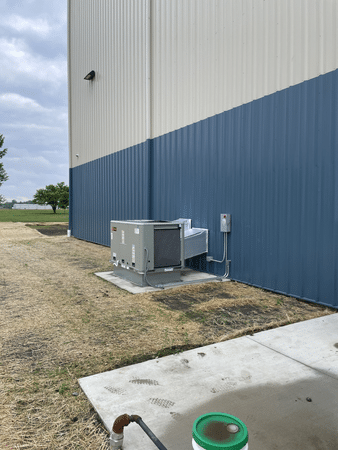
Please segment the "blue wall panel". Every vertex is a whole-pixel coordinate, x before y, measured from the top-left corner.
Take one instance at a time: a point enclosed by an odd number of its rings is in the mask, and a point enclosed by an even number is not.
[[[229,236],[230,277],[239,281],[328,305],[338,307],[337,279],[338,265],[338,114],[338,71],[334,71],[186,127],[134,147],[71,170],[71,228],[74,236],[109,246],[109,220],[147,218],[170,220],[181,217],[191,218],[194,227],[209,228],[209,252],[215,259],[222,259],[223,237],[219,230],[220,213],[232,213],[232,230]],[[225,272],[224,264],[208,263],[203,255],[188,263],[199,270],[221,275]]]
[[[111,219],[124,220],[142,218],[148,218],[149,212],[149,141],[125,150],[77,167],[70,169],[70,224],[72,235],[78,238],[109,246],[110,242],[110,234],[109,223]]]
[[[229,257],[232,261],[230,275],[232,279],[326,304],[338,306],[337,289],[338,253],[338,148],[337,135],[338,117],[337,113],[338,101],[337,92],[338,70],[292,87],[155,139],[153,143],[154,177],[152,187],[152,215],[163,220],[184,217],[192,218],[193,226],[208,228],[210,254],[221,260],[223,251],[223,238],[219,230],[219,213],[232,213],[232,230],[229,236]],[[221,275],[225,270],[224,264],[207,263],[204,256],[191,261],[191,266]]]

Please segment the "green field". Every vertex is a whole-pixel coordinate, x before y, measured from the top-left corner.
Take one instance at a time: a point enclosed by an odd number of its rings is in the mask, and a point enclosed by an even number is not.
[[[52,210],[20,210],[4,209],[0,209],[0,222],[69,222],[69,210],[57,210],[55,215]]]

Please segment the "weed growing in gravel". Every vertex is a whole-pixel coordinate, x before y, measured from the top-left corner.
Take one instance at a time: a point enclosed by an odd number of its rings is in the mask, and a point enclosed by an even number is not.
[[[68,384],[66,383],[62,383],[59,389],[59,393],[62,395],[63,395],[68,391],[69,391],[70,388]]]

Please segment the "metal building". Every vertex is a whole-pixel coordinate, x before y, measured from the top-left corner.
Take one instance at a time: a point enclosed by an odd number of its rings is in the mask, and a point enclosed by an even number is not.
[[[46,205],[28,204],[21,204],[17,203],[13,205],[12,209],[29,210],[52,210],[52,208],[50,205]]]
[[[333,0],[99,0],[68,0],[70,164],[70,227],[75,237],[106,245],[110,243],[109,220],[144,219],[169,220],[184,217],[192,219],[193,226],[209,229],[209,251],[216,258],[222,255],[223,237],[219,230],[219,215],[224,212],[232,214],[232,230],[229,236],[230,277],[235,280],[338,308],[338,44],[338,3]],[[215,274],[225,273],[222,265],[208,262],[204,256],[189,261],[192,267]],[[93,70],[96,75],[90,81],[83,78]]]

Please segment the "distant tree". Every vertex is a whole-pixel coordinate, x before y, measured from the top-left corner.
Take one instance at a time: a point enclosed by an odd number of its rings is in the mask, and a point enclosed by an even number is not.
[[[12,207],[13,207],[15,203],[19,203],[17,201],[13,199],[14,200],[5,202],[2,204],[3,208],[8,209],[12,209]]]
[[[61,193],[60,198],[58,205],[59,208],[66,209],[69,205],[69,188],[68,186],[64,186],[64,188]]]
[[[0,188],[2,185],[4,181],[8,180],[8,176],[3,166],[3,163],[0,163]],[[0,136],[0,159],[2,159],[6,154],[8,149],[5,149],[1,150],[2,147],[5,139],[3,135],[1,133]],[[5,199],[0,193],[0,203],[2,203],[6,200]]]
[[[12,207],[12,202],[5,202],[3,203],[2,204],[3,208],[7,209],[11,209]]]
[[[32,202],[36,204],[43,205],[50,205],[52,208],[54,213],[56,213],[56,209],[57,207],[66,209],[69,204],[69,187],[62,182],[55,185],[49,185],[44,188],[46,189],[38,189],[35,194]]]

